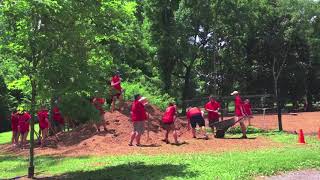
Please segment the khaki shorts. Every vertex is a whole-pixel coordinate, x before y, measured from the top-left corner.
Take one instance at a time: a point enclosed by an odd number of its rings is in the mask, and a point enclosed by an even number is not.
[[[143,121],[136,121],[134,122],[133,123],[133,131],[140,133],[138,134],[143,134],[144,132],[144,128],[145,130],[144,125],[145,122]]]

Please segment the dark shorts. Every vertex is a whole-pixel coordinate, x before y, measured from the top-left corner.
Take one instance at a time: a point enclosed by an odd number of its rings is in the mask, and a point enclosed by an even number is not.
[[[174,122],[170,122],[172,123],[163,123],[162,125],[163,129],[169,131],[170,130],[174,130],[175,129]]]
[[[114,99],[114,97],[118,99],[119,99],[122,94],[123,91],[121,90],[113,89],[112,92],[112,99]]]
[[[201,114],[197,114],[199,115],[195,115],[191,117],[190,122],[192,128],[196,128],[197,123],[199,127],[201,127],[205,126],[205,121]]]
[[[219,119],[212,119],[214,120],[209,120],[209,127],[214,128],[214,124],[217,122],[219,122]]]

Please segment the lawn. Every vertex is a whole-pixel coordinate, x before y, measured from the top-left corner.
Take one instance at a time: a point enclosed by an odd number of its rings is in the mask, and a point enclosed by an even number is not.
[[[10,131],[8,132],[0,133],[0,144],[4,144],[9,143],[11,142],[12,134],[12,132]],[[38,134],[39,130],[39,125],[37,124],[35,124],[35,130]],[[30,139],[30,132],[28,135],[28,139]],[[36,139],[36,136],[35,137]]]
[[[314,137],[306,137],[308,145],[296,145],[296,136],[283,133],[264,133],[263,136],[267,136],[275,141],[284,143],[283,147],[274,148],[244,152],[207,153],[197,154],[158,155],[154,156],[138,155],[114,156],[96,157],[92,156],[84,157],[55,157],[41,156],[36,158],[36,164],[37,176],[53,176],[58,179],[62,178],[81,179],[179,179],[251,179],[259,175],[272,175],[277,172],[313,168],[320,168],[320,142]],[[27,167],[27,159],[20,157],[4,155],[0,155],[0,173],[0,178],[12,178],[18,176],[25,175]]]

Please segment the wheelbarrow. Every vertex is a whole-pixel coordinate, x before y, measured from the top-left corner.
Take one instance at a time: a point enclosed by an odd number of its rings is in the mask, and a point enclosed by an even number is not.
[[[224,138],[226,132],[229,128],[233,126],[244,118],[243,116],[242,118],[241,118],[237,121],[233,118],[217,122],[213,124],[216,129],[215,138]]]

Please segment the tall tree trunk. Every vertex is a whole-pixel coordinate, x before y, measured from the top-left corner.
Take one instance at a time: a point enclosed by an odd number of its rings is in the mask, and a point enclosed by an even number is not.
[[[305,89],[306,97],[306,111],[308,112],[312,111],[313,107],[312,102],[313,102],[312,91],[311,93],[312,85],[312,79],[314,78],[313,76],[314,72],[311,65],[310,66],[308,70],[307,76]]]
[[[281,104],[279,94],[278,84],[278,80],[276,77],[274,80],[274,88],[277,104],[277,109],[278,117],[278,121],[279,131],[282,131],[283,130],[282,125],[282,119]]]
[[[35,81],[32,76],[31,81],[32,92],[31,105],[31,113],[32,117],[30,123],[31,127],[30,136],[30,141],[29,158],[29,163],[28,174],[28,178],[33,178],[34,176],[34,128],[35,114],[36,96],[36,85]]]
[[[164,85],[164,91],[169,94],[172,94],[170,93],[172,81],[171,76],[171,71],[170,73],[166,72],[169,74],[163,75]]]
[[[184,78],[184,87],[182,97],[182,102],[183,100],[182,107],[182,114],[185,114],[186,112],[187,105],[186,100],[188,100],[189,96],[190,86],[191,70],[192,66],[189,66],[186,70],[186,72]]]

